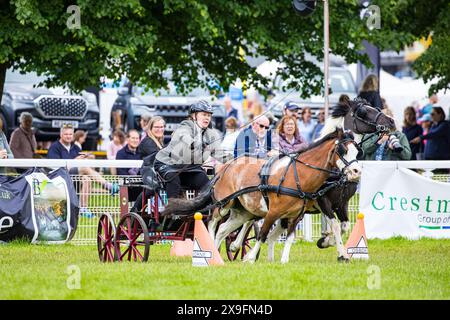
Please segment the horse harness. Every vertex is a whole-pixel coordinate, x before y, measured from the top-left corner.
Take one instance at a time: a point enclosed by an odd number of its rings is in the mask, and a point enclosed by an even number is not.
[[[215,201],[212,206],[208,206],[200,211],[207,211],[213,207],[223,207],[232,200],[244,194],[258,191],[261,192],[268,209],[269,207],[269,201],[268,192],[274,192],[279,196],[280,194],[302,199],[310,200],[314,200],[321,197],[331,189],[335,187],[344,185],[347,181],[346,175],[341,172],[334,171],[309,164],[297,158],[300,153],[290,154],[282,153],[282,156],[276,155],[270,158],[262,167],[259,173],[261,181],[259,185],[255,186],[250,186],[237,191],[220,200]],[[297,163],[299,163],[316,170],[325,172],[333,176],[337,176],[339,178],[325,183],[318,191],[313,193],[302,191],[300,184],[300,180],[297,171]],[[271,168],[275,161],[284,157],[290,157],[289,163],[286,167],[281,178],[277,185],[270,185],[268,182]],[[334,151],[345,165],[344,169],[351,165],[357,159],[354,159],[349,162],[345,159],[343,155],[346,151],[344,144],[350,141],[360,150],[359,146],[350,138],[346,138],[335,142],[336,145]],[[282,186],[288,171],[292,165],[296,184],[296,189]],[[303,213],[305,205],[301,210]]]

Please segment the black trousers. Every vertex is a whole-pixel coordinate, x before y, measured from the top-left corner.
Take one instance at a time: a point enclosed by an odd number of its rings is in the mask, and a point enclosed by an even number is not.
[[[156,171],[158,171],[166,182],[165,183],[165,188],[168,198],[175,198],[180,197],[182,191],[182,187],[189,189],[200,190],[210,182],[205,171],[198,165],[193,165],[188,168],[185,166],[176,166],[166,165],[156,160],[154,166]]]

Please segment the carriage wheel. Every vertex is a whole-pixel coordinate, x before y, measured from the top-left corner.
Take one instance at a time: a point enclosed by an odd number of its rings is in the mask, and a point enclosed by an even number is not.
[[[119,222],[114,240],[115,256],[116,260],[121,261],[125,260],[132,261],[146,262],[148,260],[150,245],[148,229],[143,219],[135,213],[127,213],[122,216]]]
[[[97,238],[98,255],[101,262],[114,262],[114,237],[116,233],[116,230],[113,218],[110,214],[106,213],[101,216],[98,223]]]
[[[226,239],[226,249],[228,258],[230,261],[234,261],[240,257],[241,261],[245,256],[252,248],[251,241],[256,239],[260,232],[260,228],[257,222],[254,222],[251,227],[247,230],[241,247],[236,251],[232,252],[230,248],[231,244],[237,237],[242,227],[231,233]],[[258,252],[256,259],[258,259],[260,252]]]

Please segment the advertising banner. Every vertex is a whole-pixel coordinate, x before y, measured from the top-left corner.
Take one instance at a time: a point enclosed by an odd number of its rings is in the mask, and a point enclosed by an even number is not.
[[[365,164],[361,180],[360,198],[359,209],[365,216],[366,233],[368,238],[388,238],[398,236],[402,236],[412,239],[417,239],[421,237],[444,238],[450,238],[450,183],[435,181],[425,177],[409,169],[390,167],[381,167],[375,163],[373,164]]]

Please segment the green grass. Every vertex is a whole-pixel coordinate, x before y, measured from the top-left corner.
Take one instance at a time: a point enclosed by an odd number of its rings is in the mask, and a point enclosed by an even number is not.
[[[318,250],[313,243],[298,242],[292,247],[290,264],[267,263],[267,245],[263,246],[261,258],[253,266],[239,262],[226,262],[225,266],[218,267],[198,268],[191,266],[191,259],[170,257],[168,245],[151,246],[149,263],[125,263],[103,264],[98,261],[96,248],[92,246],[56,245],[30,245],[18,242],[0,246],[0,299],[450,299],[450,240],[423,239],[419,241],[410,241],[403,239],[369,240],[370,261],[352,261],[348,264],[340,264],[336,262],[337,253],[335,249]],[[66,284],[68,277],[67,268],[71,265],[77,265],[81,272],[81,289],[69,290]],[[381,273],[380,289],[368,289],[368,268],[372,265],[379,266]],[[279,261],[282,245],[278,243],[276,257]]]

